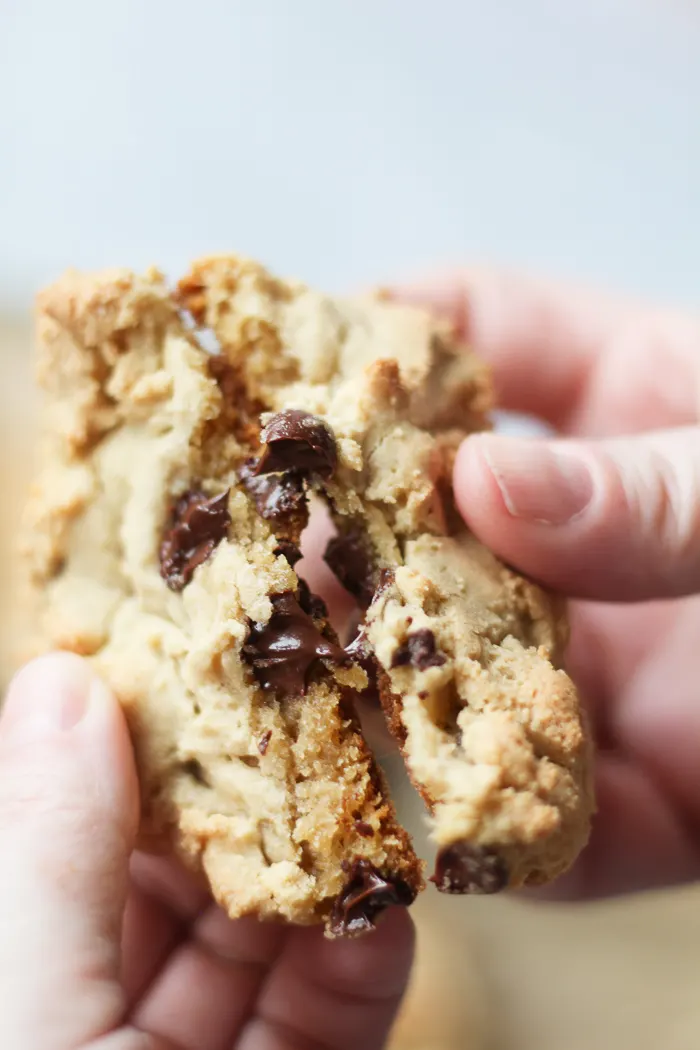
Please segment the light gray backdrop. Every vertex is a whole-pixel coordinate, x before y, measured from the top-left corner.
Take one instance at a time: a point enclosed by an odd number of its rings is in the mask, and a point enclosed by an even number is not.
[[[117,4],[86,0],[0,0],[0,299],[26,303],[35,287],[70,263],[85,266],[158,263],[176,273],[193,253],[233,248],[262,257],[276,268],[334,289],[411,270],[438,260],[504,260],[678,300],[700,302],[700,7],[691,0],[323,0],[125,0]]]

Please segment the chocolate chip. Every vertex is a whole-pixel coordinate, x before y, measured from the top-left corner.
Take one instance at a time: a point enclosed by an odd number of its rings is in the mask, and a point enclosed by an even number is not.
[[[435,872],[431,880],[441,892],[455,894],[491,894],[501,891],[507,886],[509,878],[507,868],[502,858],[490,850],[464,842],[458,842],[440,850],[437,857]]]
[[[260,515],[267,520],[278,518],[304,511],[306,504],[306,496],[303,476],[297,471],[288,471],[284,474],[255,476],[256,460],[250,460],[239,470],[239,477],[254,501]]]
[[[209,787],[210,785],[202,764],[196,759],[188,759],[182,763],[182,771],[202,786]]]
[[[358,602],[364,608],[368,607],[375,593],[375,575],[369,550],[366,541],[359,529],[351,529],[344,533],[332,538],[328,543],[324,556],[324,560],[341,584]]]
[[[260,738],[257,745],[259,753],[263,756],[266,754],[270,740],[273,732],[269,729],[267,729]]]
[[[359,835],[366,838],[370,838],[374,836],[374,830],[370,824],[360,819],[356,819],[354,822],[355,829]]]
[[[329,427],[319,418],[303,411],[292,409],[281,412],[270,419],[260,435],[265,447],[255,469],[255,474],[260,475],[291,470],[328,477],[332,475],[336,467],[337,457],[335,439]]]
[[[409,905],[413,900],[415,895],[409,886],[402,880],[397,878],[385,877],[365,858],[356,858],[349,868],[349,877],[343,889],[336,899],[330,918],[330,932],[336,935],[355,934],[373,929],[375,916],[391,905]]]
[[[338,645],[323,637],[310,615],[302,609],[296,597],[290,591],[272,596],[273,613],[267,624],[255,623],[251,625],[248,639],[243,648],[243,656],[250,664],[256,678],[264,690],[276,693],[280,697],[305,695],[308,677],[314,665],[321,658],[344,664],[348,662],[348,657]]]
[[[196,568],[206,560],[225,536],[231,520],[228,508],[229,491],[210,499],[202,491],[192,490],[181,497],[172,509],[169,526],[161,543],[160,552],[161,575],[171,590],[181,591],[191,579]]]
[[[391,666],[394,667],[410,665],[419,670],[424,670],[430,667],[439,666],[445,663],[445,656],[436,650],[435,638],[431,630],[423,628],[408,635],[405,641],[394,653]]]
[[[288,540],[280,540],[274,550],[275,556],[284,556],[290,566],[294,566],[302,557],[302,552],[296,544]]]

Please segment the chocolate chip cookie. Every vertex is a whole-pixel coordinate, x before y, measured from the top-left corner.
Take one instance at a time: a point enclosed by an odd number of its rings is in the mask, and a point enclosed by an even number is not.
[[[570,864],[586,839],[591,808],[588,745],[573,686],[558,664],[566,632],[562,613],[545,594],[504,567],[468,534],[455,511],[450,486],[453,453],[465,433],[486,426],[491,394],[483,365],[426,314],[376,299],[336,300],[274,277],[250,261],[226,257],[202,260],[173,290],[158,272],[68,275],[39,297],[40,380],[45,391],[43,464],[25,520],[24,537],[34,647],[59,646],[88,655],[122,700],[134,738],[142,788],[144,844],[169,845],[205,872],[215,896],[232,916],[251,914],[299,923],[323,922],[331,936],[368,930],[383,907],[409,903],[422,887],[422,867],[397,819],[355,716],[352,698],[374,679],[411,776],[428,803],[439,853],[434,882],[447,892],[485,892],[553,877]],[[338,528],[326,559],[364,612],[355,642],[341,649],[324,606],[295,571],[311,492],[326,500]]]

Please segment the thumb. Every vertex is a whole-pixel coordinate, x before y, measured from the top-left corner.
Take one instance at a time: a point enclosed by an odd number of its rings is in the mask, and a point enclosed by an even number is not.
[[[474,435],[462,444],[455,465],[455,495],[459,509],[472,531],[506,562],[543,583],[568,594],[585,598],[630,601],[675,596],[700,591],[700,428],[686,428],[606,441],[533,440],[491,435]]]
[[[0,1015],[0,1047],[74,1049],[111,1030],[120,1020],[123,1010],[119,978],[121,920],[126,898],[129,857],[134,841],[138,816],[138,792],[133,757],[125,721],[117,701],[80,658],[69,654],[53,654],[27,665],[11,684],[0,722],[0,971],[3,987]]]

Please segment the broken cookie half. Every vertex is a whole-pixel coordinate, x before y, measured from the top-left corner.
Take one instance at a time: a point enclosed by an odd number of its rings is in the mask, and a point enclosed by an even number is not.
[[[466,432],[487,426],[489,386],[482,365],[424,313],[372,299],[340,301],[276,279],[254,263],[227,256],[204,260],[172,291],[158,273],[69,274],[39,298],[40,379],[45,391],[43,463],[24,522],[34,648],[61,647],[85,654],[113,687],[125,708],[136,748],[143,798],[142,840],[154,847],[170,844],[206,874],[215,897],[233,916],[251,914],[298,923],[323,922],[331,936],[363,932],[389,904],[408,904],[422,887],[421,866],[397,818],[354,713],[353,698],[376,672],[383,704],[414,782],[428,803],[439,853],[434,882],[448,892],[484,892],[552,878],[570,864],[586,840],[592,804],[588,744],[572,683],[558,666],[565,630],[560,612],[542,592],[498,563],[461,525],[452,501],[450,479],[453,452]],[[366,613],[359,636],[349,649],[340,648],[324,607],[295,571],[311,491],[325,498],[338,528],[327,561]],[[214,332],[217,353],[204,349]]]

